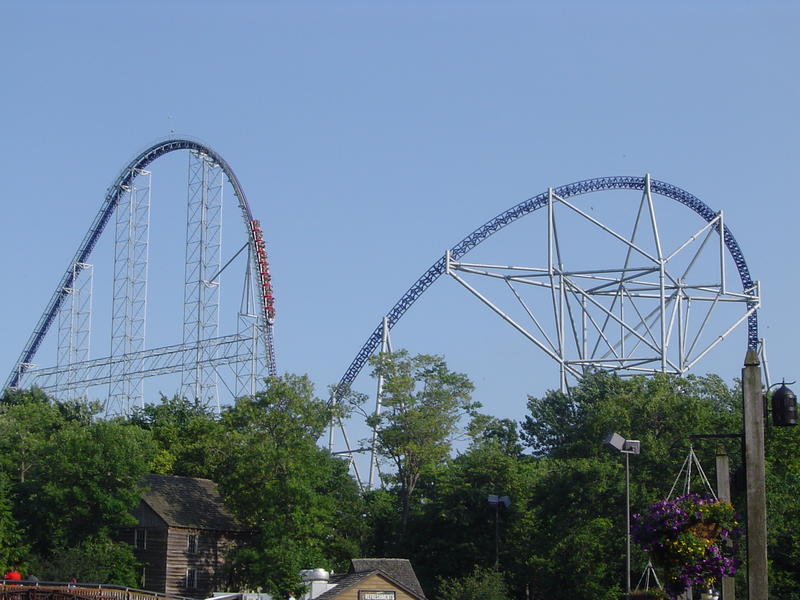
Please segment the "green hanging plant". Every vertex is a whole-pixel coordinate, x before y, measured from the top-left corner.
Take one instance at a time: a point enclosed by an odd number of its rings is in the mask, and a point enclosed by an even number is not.
[[[699,585],[709,589],[724,576],[733,576],[739,564],[732,550],[732,544],[739,536],[740,526],[733,507],[729,502],[692,493],[672,499],[662,500],[651,505],[645,513],[633,515],[632,537],[650,557],[653,564],[665,572],[666,577],[665,588],[670,598],[675,598],[692,585]]]
[[[632,600],[669,600],[669,597],[665,591],[659,588],[652,588],[645,590],[635,590],[630,593],[629,598]]]

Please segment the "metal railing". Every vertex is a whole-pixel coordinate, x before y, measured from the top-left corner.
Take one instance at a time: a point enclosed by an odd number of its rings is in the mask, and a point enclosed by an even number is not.
[[[68,597],[92,600],[197,600],[192,598],[115,585],[73,582],[41,582],[26,580],[5,580],[0,580],[0,599],[25,600],[46,600],[53,596],[61,598]]]

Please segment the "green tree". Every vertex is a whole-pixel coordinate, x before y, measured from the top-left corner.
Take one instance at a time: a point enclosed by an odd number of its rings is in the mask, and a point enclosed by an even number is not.
[[[596,458],[540,459],[541,475],[532,486],[530,502],[532,509],[524,530],[518,532],[528,549],[528,564],[531,590],[535,597],[572,598],[587,600],[618,600],[623,587],[624,543],[624,490],[623,477],[616,463],[597,456]]]
[[[535,455],[560,457],[596,455],[606,451],[596,442],[615,430],[629,439],[639,439],[649,448],[643,459],[661,461],[668,457],[670,448],[681,442],[686,447],[689,434],[738,431],[741,427],[740,418],[741,400],[736,391],[728,388],[720,378],[714,375],[682,378],[669,375],[623,379],[612,373],[598,372],[589,375],[567,395],[559,391],[549,391],[542,398],[528,397],[528,413],[522,424],[522,438]]]
[[[130,511],[139,503],[140,485],[148,471],[156,449],[149,433],[137,427],[117,422],[99,421],[90,425],[71,424],[60,429],[45,442],[44,449],[48,458],[30,471],[24,483],[20,485],[20,501],[19,512],[33,538],[37,550],[45,556],[55,549],[75,546],[85,539],[93,536],[110,537],[121,527],[135,523]]]
[[[153,471],[158,474],[211,478],[215,459],[212,454],[217,440],[221,434],[222,428],[217,419],[214,409],[197,400],[192,401],[176,395],[170,398],[161,394],[160,402],[156,404],[148,404],[141,408],[136,408],[128,418],[129,423],[150,431],[159,448],[153,462]]]
[[[524,597],[525,589],[529,584],[529,570],[523,560],[530,555],[532,521],[531,492],[540,476],[540,462],[508,450],[507,439],[477,436],[466,451],[442,464],[440,468],[422,479],[420,490],[425,499],[412,515],[401,549],[402,554],[412,559],[424,589],[433,589],[438,578],[461,579],[469,576],[474,567],[492,567],[495,563],[497,547],[499,569],[517,596]],[[509,496],[511,503],[509,507],[495,507],[488,502],[488,495]]]
[[[30,570],[42,580],[49,581],[68,581],[73,575],[79,582],[117,585],[131,587],[140,587],[138,576],[138,563],[129,544],[116,542],[103,536],[92,536],[70,547],[56,549],[47,559],[41,559],[31,565]]]
[[[473,446],[484,444],[495,445],[495,448],[506,455],[519,457],[522,453],[523,449],[518,432],[518,425],[514,420],[506,418],[500,419],[482,414],[475,414],[469,424],[468,433],[473,442]]]
[[[382,401],[383,410],[380,414],[370,416],[366,422],[376,431],[375,450],[382,459],[389,462],[396,471],[388,478],[397,485],[401,506],[401,532],[406,532],[409,515],[411,498],[423,473],[428,469],[436,467],[450,455],[453,438],[459,431],[459,422],[464,415],[472,414],[480,405],[470,399],[474,387],[466,375],[450,371],[442,357],[427,355],[409,356],[405,350],[393,353],[382,353],[372,360],[373,376],[383,378]]]
[[[438,585],[439,597],[443,598],[463,600],[509,600],[508,592],[502,573],[486,568],[477,567],[469,575],[459,578],[442,578]]]
[[[13,514],[13,500],[8,479],[5,474],[0,473],[0,568],[7,567],[17,564],[21,564],[27,556],[28,547],[23,542],[25,533],[17,522]]]
[[[588,376],[567,396],[557,391],[551,391],[541,398],[530,397],[528,403],[529,413],[521,425],[523,439],[536,455],[562,459],[595,457],[622,465],[621,457],[604,446],[602,442],[609,433],[617,432],[627,439],[641,440],[642,454],[631,459],[636,476],[634,482],[645,498],[654,498],[667,492],[685,457],[691,434],[736,433],[741,430],[741,400],[736,390],[730,389],[716,376],[682,378],[668,375],[623,379],[613,374],[600,372]],[[695,449],[704,464],[714,465],[715,443],[697,442]],[[728,441],[734,468],[739,464],[738,444],[734,441]]]
[[[624,462],[620,454],[603,446],[603,440],[611,431],[641,442],[641,455],[631,457],[631,506],[633,512],[668,494],[688,450],[691,434],[736,433],[741,429],[740,398],[736,389],[730,389],[716,376],[682,378],[665,375],[624,379],[610,373],[596,373],[588,375],[568,396],[554,390],[540,398],[528,398],[529,413],[522,424],[523,439],[542,463],[546,474],[534,484],[531,501],[536,517],[532,522],[532,530],[522,535],[530,535],[531,567],[535,581],[534,592],[547,597],[568,597],[582,599],[615,598],[624,580],[625,545]],[[714,465],[716,440],[712,443],[696,442],[695,449],[703,465]],[[644,567],[645,557],[634,547],[633,568]],[[735,467],[739,458],[738,443],[734,441],[729,449]],[[694,477],[695,491],[704,491],[699,478]]]
[[[800,600],[800,534],[796,525],[800,520],[800,508],[796,499],[800,496],[800,434],[795,427],[776,427],[768,424],[766,434],[766,474],[768,521],[768,557],[770,561],[769,583],[770,587],[770,596],[787,600]]]
[[[255,531],[248,547],[239,549],[231,555],[232,574],[242,583],[254,587],[262,587],[274,595],[283,597],[300,592],[299,569],[319,566],[341,569],[347,559],[358,554],[361,540],[364,536],[361,503],[356,484],[348,474],[347,464],[318,446],[317,441],[335,414],[334,407],[314,396],[312,383],[306,377],[287,375],[268,379],[264,390],[253,397],[238,399],[233,407],[223,412],[221,422],[226,434],[220,438],[216,479],[234,512]]]
[[[99,407],[94,403],[54,400],[35,388],[28,390],[7,390],[0,405],[0,476],[11,484],[2,494],[7,501],[13,500],[13,515],[16,527],[1,527],[6,537],[21,532],[34,554],[28,554],[28,548],[20,545],[14,550],[18,559],[36,566],[93,538],[94,543],[109,542],[120,526],[132,523],[130,511],[139,501],[139,483],[149,471],[155,449],[148,431],[118,422],[93,421]],[[120,568],[133,564],[119,563]]]
[[[59,402],[50,398],[38,388],[6,390],[0,405],[0,469],[6,473],[13,482],[24,483],[29,471],[48,458],[47,444],[53,435],[68,424],[89,424],[97,407],[76,402]]]

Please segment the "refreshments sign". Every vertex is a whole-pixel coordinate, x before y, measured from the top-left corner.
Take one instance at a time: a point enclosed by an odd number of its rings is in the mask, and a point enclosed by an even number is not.
[[[395,591],[368,591],[360,590],[358,594],[358,600],[396,600]]]

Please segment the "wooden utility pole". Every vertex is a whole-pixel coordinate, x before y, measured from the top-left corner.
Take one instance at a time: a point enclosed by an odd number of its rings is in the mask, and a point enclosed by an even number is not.
[[[731,501],[730,482],[730,471],[728,454],[723,446],[718,446],[716,453],[716,467],[717,495],[720,500]],[[735,580],[731,577],[722,577],[722,600],[735,600]]]
[[[760,365],[756,350],[748,349],[742,371],[743,417],[745,453],[747,514],[747,564],[749,600],[768,600],[766,502],[765,475],[764,403],[762,393]]]

